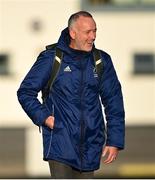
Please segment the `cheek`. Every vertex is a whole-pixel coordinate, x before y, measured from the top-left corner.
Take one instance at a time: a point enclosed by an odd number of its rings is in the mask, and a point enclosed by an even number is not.
[[[82,36],[79,38],[79,42],[84,44],[85,43],[86,43],[88,38],[86,36]]]
[[[75,41],[80,45],[84,44],[84,42],[83,38],[80,37]]]
[[[86,44],[87,40],[88,39],[86,35],[80,34],[79,33],[76,37],[76,43],[81,46],[84,46]]]

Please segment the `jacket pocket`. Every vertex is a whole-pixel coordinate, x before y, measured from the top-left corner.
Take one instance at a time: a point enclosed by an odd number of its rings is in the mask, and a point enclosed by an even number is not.
[[[48,158],[52,144],[53,136],[53,129],[48,128],[50,127],[44,126],[42,128],[43,141],[44,151],[44,157],[47,158]]]

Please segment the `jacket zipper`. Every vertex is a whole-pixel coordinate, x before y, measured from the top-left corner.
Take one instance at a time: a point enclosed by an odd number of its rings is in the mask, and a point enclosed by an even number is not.
[[[51,129],[50,140],[48,150],[46,156],[46,158],[48,158],[50,151],[52,143],[53,135],[53,129]],[[52,104],[52,110],[53,108],[52,116],[54,116],[54,104]]]
[[[80,88],[81,86],[80,91],[80,101],[81,113],[80,128],[80,145],[79,147],[80,151],[80,155],[81,167],[80,172],[82,172],[83,164],[83,149],[84,135],[84,126],[83,111],[83,87],[84,89],[83,84],[83,75],[84,73],[82,64],[82,60],[80,61],[81,71],[81,77]]]

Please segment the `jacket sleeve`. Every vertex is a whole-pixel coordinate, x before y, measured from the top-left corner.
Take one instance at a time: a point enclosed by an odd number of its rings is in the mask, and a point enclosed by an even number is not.
[[[120,149],[124,149],[125,128],[125,116],[123,100],[121,85],[119,81],[115,70],[111,59],[109,55],[105,53],[105,55],[102,51],[103,71],[103,73],[101,79],[100,94],[102,103],[104,107],[105,116],[106,120],[107,136],[106,145],[108,146],[112,146],[117,147]]]
[[[52,60],[54,57],[54,53],[52,54],[47,51],[43,51],[38,57],[36,61],[24,79],[21,84],[17,92],[18,99],[22,107],[26,113],[32,120],[36,125],[40,126],[44,124],[45,119],[51,115],[46,105],[41,103],[38,99],[37,97],[39,92],[42,90],[47,83],[51,73],[52,67]]]

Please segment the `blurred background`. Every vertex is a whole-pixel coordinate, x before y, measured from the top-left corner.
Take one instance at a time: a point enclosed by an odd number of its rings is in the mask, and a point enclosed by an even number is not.
[[[96,47],[102,49],[110,54],[122,85],[126,114],[126,146],[125,150],[121,152],[118,159],[113,164],[107,165],[101,163],[101,167],[95,174],[95,178],[108,178],[112,177],[119,178],[151,178],[155,177],[155,0],[60,0],[0,0],[0,178],[50,178],[48,164],[42,160],[42,137],[38,130],[38,127],[34,126],[22,109],[17,100],[16,92],[22,80],[35,61],[39,53],[45,49],[45,46],[57,42],[61,32],[67,25],[67,21],[70,15],[75,12],[81,10],[88,10],[93,16],[96,21],[98,30],[97,32]]]

